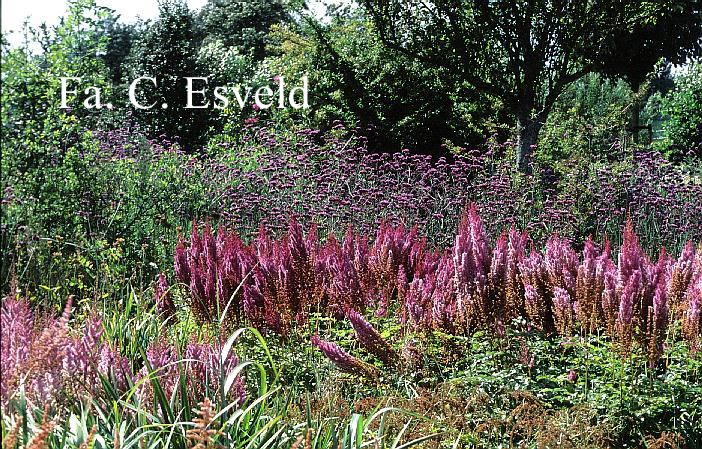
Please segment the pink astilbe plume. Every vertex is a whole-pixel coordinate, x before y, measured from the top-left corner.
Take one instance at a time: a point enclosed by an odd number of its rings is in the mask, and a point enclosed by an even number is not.
[[[100,385],[100,380],[98,368],[98,363],[102,346],[101,339],[104,333],[104,329],[100,317],[93,313],[87,320],[82,335],[75,337],[70,337],[66,350],[64,362],[64,368],[66,372],[71,373],[71,382],[74,387],[79,387],[84,388],[89,391]]]
[[[695,258],[695,250],[691,241],[688,241],[682,251],[678,259],[669,266],[668,283],[668,299],[671,309],[676,310],[683,302],[684,296],[693,275],[693,266]]]
[[[4,409],[8,400],[19,380],[19,371],[28,357],[33,337],[33,318],[29,303],[25,300],[18,300],[11,296],[5,296],[2,301],[2,308],[0,316],[1,331],[0,352],[2,375],[0,379],[0,391]]]
[[[634,232],[633,223],[628,219],[624,232],[624,236],[618,259],[617,297],[619,298],[619,307],[617,319],[617,329],[618,337],[624,353],[630,352],[635,327],[643,322],[641,318],[644,287],[646,280],[648,261],[639,245],[638,238]]]
[[[618,313],[619,305],[617,293],[617,269],[611,258],[610,244],[607,240],[602,253],[597,260],[597,266],[596,277],[602,280],[603,288],[601,300],[601,308],[605,327],[609,336],[614,336],[616,332],[616,324]]]
[[[195,394],[195,399],[206,397],[221,397],[221,390],[223,382],[239,363],[238,357],[230,351],[220,367],[221,346],[207,342],[199,343],[193,340],[185,348],[186,369],[189,392]],[[243,404],[245,397],[245,384],[242,376],[238,375],[225,397],[228,402],[235,402],[239,405]]]
[[[151,404],[154,399],[153,379],[158,381],[165,395],[169,399],[177,387],[180,376],[180,369],[177,362],[177,356],[175,348],[164,341],[159,341],[149,346],[146,352],[146,356],[149,367],[145,364],[140,371],[138,377],[139,378],[137,392],[137,396],[143,404]]]
[[[556,234],[547,239],[544,260],[546,279],[550,289],[555,292],[555,288],[558,287],[566,290],[571,297],[575,296],[576,279],[578,268],[578,258],[577,254],[572,248],[568,240],[560,237]]]
[[[250,303],[257,301],[262,304],[261,317],[267,328],[280,335],[287,335],[293,323],[294,317],[303,311],[294,309],[294,301],[290,290],[292,285],[293,269],[292,260],[286,238],[281,241],[274,241],[269,238],[264,228],[261,228],[255,242],[257,251],[258,263],[253,272],[252,279],[254,286],[247,292],[251,295],[261,295],[255,299],[250,299]]]
[[[326,341],[320,339],[318,335],[311,336],[311,343],[316,347],[342,371],[366,377],[373,378],[378,377],[378,370],[374,367],[352,356],[338,346],[334,343]]]
[[[358,270],[359,265],[354,261],[355,253],[355,243],[349,229],[346,236],[342,247],[333,236],[328,239],[323,251],[323,265],[318,266],[325,274],[324,278],[326,285],[327,310],[330,315],[339,319],[344,316],[344,310],[348,308],[365,310],[368,300],[368,296],[362,282],[362,277]]]
[[[457,323],[457,302],[455,284],[455,271],[452,253],[447,251],[439,260],[436,271],[435,284],[432,294],[431,303],[431,322],[433,328],[453,333],[459,330]]]
[[[251,251],[234,232],[228,232],[221,228],[214,235],[210,223],[205,223],[201,236],[197,224],[194,222],[188,248],[181,237],[176,247],[175,262],[176,280],[188,287],[190,308],[196,318],[201,322],[211,322],[219,320],[226,313],[222,321],[228,327],[234,327],[241,323],[246,307],[244,296],[243,281],[255,265],[255,258]],[[171,309],[169,302],[164,302],[164,309]]]
[[[189,253],[185,245],[184,239],[180,236],[175,250],[174,269],[178,281],[186,285],[190,285],[191,277],[189,263]]]
[[[27,301],[4,298],[2,309],[2,404],[5,409],[13,392],[20,386],[24,386],[27,398],[32,404],[49,403],[83,395],[98,395],[103,376],[120,391],[125,391],[133,378],[129,361],[108,345],[103,338],[104,330],[100,317],[94,314],[88,317],[82,330],[78,332],[71,332],[68,325],[72,300],[68,300],[62,316],[57,320],[50,319],[39,329],[33,319]]]
[[[256,264],[256,259],[253,250],[244,244],[239,235],[233,232],[227,233],[221,228],[218,232],[218,263],[217,280],[218,294],[227,310],[227,318],[231,327],[240,325],[245,313],[243,285]]]
[[[27,393],[27,398],[35,403],[48,403],[54,400],[62,393],[65,375],[64,363],[70,343],[68,322],[72,309],[72,297],[69,297],[62,315],[59,319],[52,322],[41,331],[38,336],[33,339],[28,356],[21,369],[20,382],[24,383]]]
[[[509,233],[505,278],[505,309],[504,322],[507,323],[516,318],[525,315],[524,300],[524,287],[520,278],[519,265],[524,260],[526,252],[526,248],[529,238],[527,232],[519,232],[513,226]]]
[[[640,296],[642,289],[642,280],[641,271],[635,269],[627,279],[623,286],[619,291],[619,308],[617,318],[617,335],[620,343],[621,349],[624,354],[628,354],[631,350],[631,346],[633,341],[635,304]]]
[[[488,309],[493,319],[491,320],[495,323],[500,322],[506,318],[507,306],[506,294],[507,276],[508,246],[507,235],[503,232],[498,238],[495,244],[492,255],[490,269],[488,279]]]
[[[642,306],[646,308],[645,322],[642,334],[642,345],[648,349],[649,364],[653,365],[661,356],[667,330],[669,309],[668,302],[668,289],[670,269],[672,262],[671,258],[666,254],[665,248],[662,247],[657,263],[647,265],[647,279],[648,283],[644,291],[644,296]]]
[[[390,301],[396,293],[399,270],[404,270],[405,274],[413,272],[411,254],[418,239],[416,226],[408,231],[403,225],[395,227],[383,221],[377,231],[375,239],[369,251],[368,258],[368,266],[373,279],[373,284],[377,288],[380,299],[379,315],[386,315]]]
[[[528,234],[519,232],[513,227],[508,234],[502,233],[496,242],[493,250],[489,274],[489,293],[487,309],[491,321],[496,329],[502,329],[505,323],[509,323],[516,318],[524,315],[524,294],[518,266],[524,259],[525,249],[528,238]]]
[[[136,380],[132,370],[131,364],[128,358],[124,356],[114,347],[107,343],[103,343],[100,349],[99,358],[97,364],[98,372],[110,382],[119,393],[125,393]]]
[[[556,329],[560,335],[567,337],[571,336],[574,323],[574,307],[570,295],[567,290],[556,286],[554,290],[553,307],[554,322]]]
[[[154,299],[156,306],[156,311],[161,319],[167,323],[171,324],[176,315],[175,305],[173,301],[173,297],[165,275],[162,271],[159,275],[154,285]]]
[[[291,267],[288,290],[291,303],[290,308],[294,311],[296,320],[304,320],[305,314],[309,311],[311,304],[315,302],[314,296],[317,291],[315,279],[315,261],[318,245],[318,240],[316,226],[312,226],[306,237],[301,226],[292,216],[288,221],[287,244],[287,249],[289,253]]]
[[[604,272],[602,269],[598,269],[602,263],[607,263],[599,260],[602,256],[597,250],[590,236],[585,243],[583,254],[583,259],[577,270],[577,275],[575,293],[575,300],[577,319],[585,332],[594,333],[603,321],[604,316],[602,296],[605,289]]]
[[[524,258],[519,265],[519,270],[521,274],[521,279],[524,286],[525,310],[530,323],[538,329],[545,331],[551,331],[553,327],[552,302],[550,294],[547,288],[546,281],[547,276],[542,256],[537,252],[532,250],[529,256]]]
[[[346,314],[356,334],[357,339],[366,350],[380,359],[385,364],[389,366],[394,366],[398,358],[397,354],[390,344],[383,338],[377,330],[356,311],[352,309],[348,309]]]
[[[432,301],[436,285],[436,278],[438,266],[441,258],[438,253],[432,252],[430,253],[425,253],[420,263],[415,266],[415,270],[411,281],[407,283],[400,292],[401,310],[401,320],[403,324],[410,324],[422,329],[431,329],[433,324]]]
[[[491,263],[490,258],[491,256],[487,236],[482,221],[478,215],[474,205],[471,205],[467,212],[462,218],[453,248],[454,280],[454,286],[456,294],[459,325],[466,329],[482,325],[486,325],[489,320],[490,306],[488,302],[488,277]]]
[[[254,242],[256,261],[249,286],[244,287],[244,306],[247,311],[247,315],[252,321],[264,323],[268,329],[281,335],[287,335],[294,323],[304,323],[309,312],[314,307],[319,307],[322,301],[324,292],[323,286],[319,285],[318,259],[325,256],[320,254],[315,226],[305,237],[299,224],[291,218],[287,233],[279,240],[272,240],[262,226]]]
[[[702,337],[701,333],[702,329],[702,257],[699,257],[700,253],[699,251],[694,266],[695,274],[693,279],[690,283],[685,296],[686,308],[683,315],[683,334],[691,350],[695,352],[702,350]]]

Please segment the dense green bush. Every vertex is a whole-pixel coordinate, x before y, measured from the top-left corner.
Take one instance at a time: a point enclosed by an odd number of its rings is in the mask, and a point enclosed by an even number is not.
[[[309,20],[297,26],[275,27],[272,32],[274,57],[270,58],[270,65],[274,72],[284,74],[289,79],[297,79],[305,73],[310,77],[311,96],[315,101],[310,116],[312,127],[324,129],[330,127],[336,120],[365,129],[372,148],[378,151],[395,151],[406,148],[418,153],[447,154],[450,149],[458,150],[466,146],[481,146],[495,133],[499,133],[502,139],[506,138],[509,123],[502,111],[502,105],[494,98],[484,95],[464,83],[457,89],[452,74],[445,70],[433,68],[384,47],[372,22],[360,8],[340,13],[328,25]]]
[[[657,146],[663,150],[671,159],[679,160],[689,156],[698,158],[702,156],[702,61],[689,64],[686,72],[677,76],[675,80],[675,88],[662,99],[661,111],[665,118],[663,125],[663,138],[661,142],[657,142]]]
[[[180,152],[175,145],[165,142],[166,147],[155,145],[139,135],[131,135],[127,142],[115,132],[97,137],[91,131],[84,131],[67,151],[47,145],[41,148],[49,150],[53,161],[38,171],[27,172],[19,178],[11,177],[3,206],[3,282],[7,282],[11,265],[26,287],[33,289],[40,285],[61,285],[61,280],[77,269],[85,273],[86,288],[100,282],[97,272],[110,262],[110,269],[144,283],[165,267],[179,226],[186,226],[195,217],[211,214],[211,197],[203,189],[202,176],[206,175],[197,168],[197,160]],[[15,166],[22,153],[11,153],[3,158],[3,169]],[[82,268],[76,266],[76,258],[81,259]],[[46,265],[55,266],[53,270],[45,270]],[[36,147],[29,147],[29,151],[37,152]],[[117,254],[120,260],[111,260]]]

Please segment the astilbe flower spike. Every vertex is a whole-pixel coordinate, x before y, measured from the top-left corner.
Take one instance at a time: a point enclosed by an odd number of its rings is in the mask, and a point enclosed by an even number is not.
[[[602,256],[598,254],[591,237],[589,237],[585,243],[583,254],[583,259],[577,270],[577,274],[575,292],[575,301],[577,317],[582,329],[586,332],[591,333],[595,332],[604,319],[604,313],[602,305],[602,293],[604,290],[604,272],[598,269],[598,258]]]
[[[631,348],[634,327],[641,322],[640,318],[647,262],[644,254],[639,245],[637,236],[634,232],[632,222],[628,219],[624,232],[624,237],[618,260],[617,296],[619,300],[619,308],[617,318],[617,334],[623,353],[628,354]]]
[[[23,418],[21,415],[17,417],[13,427],[7,431],[2,440],[2,447],[7,448],[14,449],[19,439],[19,433],[23,426]]]
[[[658,261],[655,265],[649,267],[649,272],[648,277],[649,281],[648,292],[644,300],[647,308],[646,326],[643,344],[647,345],[649,363],[652,367],[662,354],[664,340],[665,342],[669,316],[668,294],[669,286],[669,267],[672,263],[671,259],[666,255],[665,248],[662,248]]]
[[[577,254],[572,248],[568,240],[560,237],[557,233],[547,239],[544,257],[544,263],[547,283],[553,291],[557,286],[566,290],[571,297],[575,294],[576,281],[578,266],[578,259]]]
[[[190,391],[194,393],[196,397],[221,397],[221,378],[228,376],[240,362],[233,352],[229,352],[226,359],[220,364],[221,345],[208,342],[199,343],[193,339],[186,347],[185,352],[187,381]],[[242,376],[237,376],[231,388],[227,393],[226,399],[239,405],[243,404],[245,397],[245,384]]]
[[[98,361],[100,357],[102,343],[101,342],[104,331],[100,317],[93,313],[87,320],[82,335],[78,337],[69,337],[67,344],[63,366],[64,370],[71,375],[71,386],[84,388],[88,391],[90,391],[100,384],[99,371],[99,365]]]
[[[553,314],[556,328],[560,335],[567,337],[571,336],[574,323],[574,310],[570,295],[567,290],[555,286],[553,304],[554,310]]]
[[[357,339],[366,350],[380,359],[385,364],[389,366],[394,366],[398,359],[398,355],[389,343],[382,337],[378,331],[355,310],[349,309],[346,314],[354,329]]]
[[[361,277],[354,261],[354,251],[351,243],[346,237],[343,248],[335,238],[329,238],[324,250],[324,264],[322,268],[326,275],[327,286],[326,290],[328,299],[327,310],[331,316],[339,318],[343,316],[345,309],[350,308],[365,310],[367,303]]]
[[[601,307],[605,328],[609,336],[614,336],[616,332],[616,324],[618,312],[617,281],[617,269],[611,258],[610,243],[606,241],[601,255],[597,258],[596,278],[602,282]]]
[[[525,232],[519,232],[513,227],[509,231],[508,250],[506,263],[505,284],[505,311],[504,322],[508,323],[514,319],[521,316],[525,316],[524,301],[524,287],[520,278],[519,265],[525,259],[526,247],[528,240],[528,234]]]
[[[393,227],[388,222],[383,222],[378,229],[376,236],[368,255],[368,268],[373,278],[373,282],[380,297],[380,306],[377,313],[382,316],[387,313],[390,301],[397,290],[397,283],[399,271],[404,270],[405,274],[412,272],[413,268],[411,255],[416,244],[422,244],[417,239],[418,229],[414,227],[408,231],[404,226]]]
[[[458,332],[460,327],[457,323],[458,308],[454,281],[455,277],[454,260],[451,253],[447,251],[439,260],[436,271],[435,284],[431,298],[431,321],[433,329],[439,329],[453,333]]]
[[[2,301],[2,308],[0,318],[1,331],[0,350],[0,357],[2,361],[2,375],[0,381],[0,395],[3,405],[6,404],[15,386],[19,380],[19,370],[28,357],[33,336],[33,316],[27,300],[18,300],[11,296],[5,296]]]
[[[164,272],[161,272],[156,281],[154,287],[154,299],[156,306],[156,311],[161,319],[168,324],[173,324],[173,320],[176,315],[175,305],[173,301],[173,297]]]
[[[524,286],[524,300],[525,310],[530,322],[538,329],[545,331],[550,331],[553,326],[552,302],[546,286],[546,274],[542,256],[533,249],[529,256],[524,258],[519,265],[519,269],[521,274],[521,279]]]
[[[619,308],[617,318],[617,333],[623,354],[628,354],[631,350],[635,322],[634,321],[634,307],[641,290],[642,280],[641,272],[635,269],[627,280],[619,294],[620,300]]]
[[[53,419],[49,419],[49,405],[45,404],[42,422],[37,433],[32,438],[32,439],[27,446],[27,449],[46,449],[49,447],[48,440],[56,425],[56,421]]]
[[[695,250],[691,241],[688,241],[682,251],[678,259],[670,266],[669,271],[668,300],[671,308],[674,310],[681,306],[685,293],[692,278],[693,272],[693,265],[695,258]]]
[[[491,264],[488,279],[488,310],[490,311],[493,323],[496,325],[504,319],[507,313],[507,301],[506,297],[507,273],[508,247],[507,235],[503,232],[496,241],[491,260]]]
[[[378,375],[378,370],[374,367],[363,361],[352,356],[338,346],[334,343],[322,340],[318,335],[311,336],[311,343],[315,346],[342,371],[370,378],[376,378]]]
[[[64,362],[70,343],[68,323],[72,307],[72,297],[68,298],[63,314],[59,319],[43,329],[37,338],[32,341],[31,348],[22,366],[19,382],[27,385],[28,399],[37,403],[49,403],[61,392],[65,375]]]
[[[139,373],[139,378],[137,392],[137,396],[143,404],[151,404],[154,399],[154,393],[153,380],[158,381],[166,397],[170,398],[177,386],[180,375],[175,348],[164,341],[159,341],[149,346],[146,352],[146,357],[148,365],[143,366]]]
[[[695,263],[696,269],[696,273],[695,277],[691,282],[686,293],[685,299],[686,303],[686,309],[684,313],[683,326],[683,334],[689,346],[693,352],[699,352],[702,348],[702,337],[701,333],[702,327],[702,257],[699,257],[699,252]]]
[[[488,241],[482,221],[476,211],[475,205],[471,205],[461,221],[453,249],[454,279],[454,288],[456,292],[458,318],[459,324],[466,330],[485,324],[489,321],[490,307],[488,300],[488,279],[491,262]]]
[[[214,406],[209,398],[205,397],[198,405],[198,407],[195,411],[196,416],[193,420],[194,427],[187,430],[186,434],[189,444],[189,449],[197,449],[217,448],[222,447],[214,444],[213,441],[221,432],[215,429],[213,424],[216,413]]]

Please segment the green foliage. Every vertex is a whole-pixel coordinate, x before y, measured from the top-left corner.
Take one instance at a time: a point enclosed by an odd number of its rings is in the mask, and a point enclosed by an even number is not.
[[[202,9],[199,15],[199,22],[206,40],[220,41],[226,47],[237,47],[241,53],[251,56],[255,60],[262,60],[266,55],[266,47],[269,43],[268,32],[271,26],[290,21],[284,2],[280,0],[260,0],[250,1],[228,0],[209,0]]]
[[[178,137],[186,147],[203,143],[206,132],[210,126],[212,114],[209,109],[185,109],[187,101],[186,77],[200,76],[197,61],[198,42],[195,18],[183,0],[165,0],[159,3],[159,16],[153,24],[148,25],[133,44],[125,68],[126,77],[125,82],[130,83],[141,76],[157,78],[157,87],[147,80],[143,81],[137,90],[137,98],[140,104],[147,105],[156,104],[152,109],[135,109],[134,116],[149,136],[155,137],[164,134],[170,138]]]
[[[639,48],[629,40],[632,34],[646,35],[652,22],[656,27],[656,36],[666,35],[671,40],[659,39],[646,47],[647,56],[636,59],[638,72],[648,73],[659,60],[673,51],[675,55],[694,55],[702,51],[699,43],[701,10],[699,0],[680,2],[622,2],[596,1],[559,3],[547,0],[476,2],[461,2],[459,7],[450,2],[399,1],[375,2],[368,0],[363,2],[379,32],[384,44],[402,54],[434,67],[439,67],[453,75],[458,86],[465,84],[500,99],[517,123],[518,149],[516,153],[518,168],[529,172],[532,153],[541,129],[557,99],[567,86],[589,72],[625,71],[632,66],[622,66],[620,60]]]
[[[311,118],[314,126],[325,128],[337,120],[369,130],[372,147],[385,151],[407,148],[426,153],[446,153],[441,145],[462,146],[483,144],[492,133],[502,130],[499,125],[505,121],[499,101],[470,89],[465,84],[458,88],[446,81],[451,76],[444,68],[436,68],[392,51],[383,46],[373,23],[360,9],[352,9],[343,13],[338,12],[329,24],[323,24],[310,17],[297,29],[290,27],[276,27],[272,33],[278,57],[270,60],[272,72],[284,74],[288,79],[295,79],[306,73],[310,77],[311,95],[315,101]]]
[[[106,77],[106,68],[102,60],[94,56],[105,52],[107,41],[102,28],[112,19],[108,9],[96,6],[95,0],[77,0],[70,2],[68,14],[50,34],[47,30],[38,40],[27,41],[25,47],[13,48],[3,48],[2,57],[2,121],[3,143],[11,147],[21,139],[47,144],[47,139],[54,143],[62,132],[62,125],[68,120],[66,111],[60,109],[61,77],[81,77],[83,85],[102,87],[106,96],[111,92]],[[93,114],[81,106],[69,114],[85,125],[96,122]],[[33,53],[32,44],[40,43],[44,51],[38,54]],[[34,166],[40,166],[48,161],[43,158],[34,158]],[[75,98],[67,103],[74,108],[79,102]],[[38,34],[37,30],[25,30],[25,32]]]
[[[154,274],[170,264],[170,255],[178,227],[187,225],[193,218],[205,214],[210,207],[195,160],[178,153],[172,148],[161,154],[154,154],[155,149],[146,142],[135,139],[132,147],[126,146],[126,151],[133,151],[134,157],[108,157],[90,133],[85,133],[78,145],[74,146],[41,171],[41,177],[35,175],[13,181],[11,199],[3,207],[4,220],[3,241],[4,268],[9,269],[13,263],[23,285],[33,291],[40,285],[58,285],[59,292],[68,291],[72,285],[62,283],[62,278],[70,273],[82,272],[81,283],[85,290],[107,281],[98,274],[108,269],[115,274],[127,274],[138,282],[153,278]],[[4,282],[9,274],[4,272]]]
[[[686,72],[677,76],[675,80],[675,88],[662,99],[661,112],[665,115],[666,119],[663,124],[663,140],[657,144],[671,159],[679,160],[687,156],[702,157],[702,62],[697,61],[689,65]]]
[[[629,117],[628,111],[631,107],[633,93],[624,81],[614,82],[610,81],[597,74],[590,74],[569,86],[559,98],[542,130],[537,159],[543,163],[553,166],[557,166],[573,159],[596,160],[620,160],[626,157],[621,147],[615,144],[615,138],[626,138],[625,130]]]

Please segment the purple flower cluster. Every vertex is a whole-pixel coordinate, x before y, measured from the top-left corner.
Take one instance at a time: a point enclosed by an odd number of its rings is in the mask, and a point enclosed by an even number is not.
[[[196,179],[209,204],[204,212],[236,228],[246,237],[253,236],[261,222],[274,232],[284,232],[287,215],[294,215],[303,222],[316,222],[324,232],[342,232],[350,224],[363,235],[370,235],[382,222],[420,227],[432,243],[449,244],[465,204],[475,203],[496,234],[514,226],[527,230],[535,241],[542,242],[554,231],[580,244],[589,236],[617,238],[628,215],[635,221],[645,244],[673,247],[689,239],[702,241],[702,185],[694,182],[682,168],[669,163],[657,153],[637,153],[633,159],[619,164],[571,164],[558,174],[546,167],[536,167],[533,175],[526,176],[515,173],[507,147],[496,147],[485,153],[466,152],[449,160],[413,154],[406,150],[391,155],[368,152],[365,139],[339,125],[328,134],[313,130],[284,133],[260,123],[248,127],[236,141],[211,145],[206,156],[185,155],[172,142],[149,142],[154,150],[147,153],[153,158],[180,158],[182,176]],[[117,130],[98,138],[107,157],[134,157],[133,134]]]
[[[181,237],[176,248],[175,263],[175,273],[179,282],[188,285],[190,293],[191,309],[197,318],[203,321],[215,321],[227,310],[228,323],[237,324],[241,315],[240,301],[236,297],[240,296],[240,288],[242,281],[248,274],[253,265],[254,256],[235,233],[227,233],[220,229],[214,234],[208,222],[201,237],[196,224],[193,225],[190,241],[187,250]]]
[[[27,301],[8,296],[2,299],[1,320],[2,327],[1,338],[2,376],[0,384],[3,410],[7,410],[17,393],[23,389],[29,402],[36,405],[68,400],[76,396],[87,395],[100,399],[102,394],[102,379],[108,380],[117,392],[124,393],[137,384],[137,395],[146,402],[153,399],[152,383],[145,376],[157,376],[169,397],[177,388],[181,375],[185,375],[194,400],[207,395],[212,396],[219,391],[221,375],[226,376],[239,362],[233,352],[220,364],[220,344],[189,342],[184,351],[184,356],[180,356],[177,347],[164,341],[160,341],[150,346],[145,353],[152,371],[145,366],[137,372],[133,371],[131,362],[104,337],[104,328],[100,317],[93,315],[87,319],[82,330],[72,330],[69,325],[71,299],[59,319],[46,321],[34,317]],[[239,375],[226,396],[232,402],[242,403],[244,398],[244,381]]]
[[[316,347],[342,371],[363,376],[374,377],[377,375],[377,369],[365,362],[352,356],[338,346],[334,343],[322,340],[318,335],[311,336],[311,343]]]
[[[179,387],[180,377],[184,376],[188,389],[188,393],[194,399],[200,399],[206,397],[219,397],[224,378],[239,364],[238,358],[231,351],[224,362],[220,360],[222,345],[217,343],[207,342],[200,343],[193,339],[186,346],[183,354],[179,355],[177,347],[165,341],[158,341],[149,346],[146,352],[148,367],[144,365],[135,377],[138,385],[137,395],[143,403],[150,404],[154,399],[153,384],[150,379],[157,379],[166,396],[170,398]],[[237,376],[232,386],[226,395],[227,401],[242,405],[245,398],[245,384],[242,376]]]
[[[96,395],[95,387],[100,384],[100,375],[110,379],[117,391],[126,391],[131,370],[128,360],[101,338],[104,331],[100,318],[96,316],[89,317],[82,333],[74,336],[68,325],[72,301],[69,300],[61,317],[56,320],[51,319],[39,328],[26,300],[9,297],[2,298],[2,405],[4,410],[19,388],[23,387],[28,400],[36,405],[62,399],[80,392]]]
[[[398,358],[397,354],[391,346],[369,322],[365,320],[361,314],[353,310],[347,310],[347,316],[352,325],[358,340],[364,348],[377,357],[387,365],[391,366],[395,364]]]
[[[285,335],[313,309],[338,318],[348,316],[362,345],[382,360],[390,362],[394,355],[379,334],[360,314],[373,308],[377,315],[397,314],[406,328],[435,329],[458,334],[470,334],[480,328],[497,333],[517,317],[525,317],[531,327],[568,336],[577,330],[586,333],[604,329],[628,352],[636,339],[648,351],[653,363],[659,357],[671,317],[688,323],[686,337],[693,344],[699,333],[699,281],[702,268],[702,246],[697,252],[689,242],[678,259],[673,259],[662,249],[658,258],[652,261],[642,249],[630,220],[624,230],[624,240],[615,265],[608,241],[600,249],[591,239],[587,240],[581,257],[566,238],[554,234],[548,238],[542,253],[532,241],[531,251],[527,256],[528,235],[514,230],[500,235],[493,247],[475,205],[464,213],[453,246],[434,250],[416,230],[381,223],[372,242],[349,229],[340,245],[332,233],[325,243],[318,242],[316,226],[305,236],[296,220],[290,220],[287,232],[273,240],[262,227],[258,238],[249,245],[239,244],[238,250],[256,257],[250,263],[252,275],[243,281],[243,291],[238,306],[252,323]],[[182,263],[177,260],[190,251],[181,240],[176,255],[176,268]],[[190,295],[199,295],[192,287],[204,282],[190,279]],[[205,237],[193,234],[196,246]],[[228,234],[225,238],[240,239]]]

